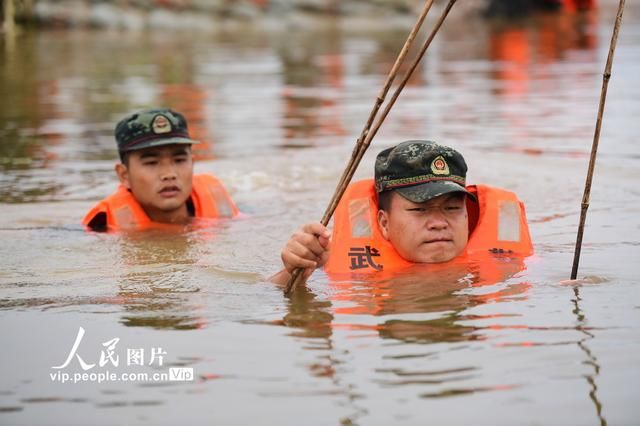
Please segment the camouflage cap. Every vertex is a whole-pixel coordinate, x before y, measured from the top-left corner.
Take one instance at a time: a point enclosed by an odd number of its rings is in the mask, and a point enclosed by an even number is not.
[[[169,109],[153,109],[142,111],[131,115],[123,119],[116,125],[115,132],[115,136],[120,153],[147,148],[154,146],[160,146],[172,144],[195,144],[199,141],[192,140],[188,134],[187,123],[183,115]]]
[[[465,189],[467,166],[461,154],[453,149],[427,140],[410,140],[384,150],[378,154],[375,164],[375,185],[378,193],[386,191],[395,190],[408,200],[417,203],[421,203],[444,194],[454,192],[462,192],[466,193],[475,200],[474,196]]]

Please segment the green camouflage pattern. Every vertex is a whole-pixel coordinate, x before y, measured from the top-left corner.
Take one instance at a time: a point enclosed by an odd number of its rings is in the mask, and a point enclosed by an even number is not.
[[[173,144],[194,144],[198,142],[190,138],[188,131],[186,120],[182,114],[165,108],[145,110],[126,117],[117,124],[114,132],[119,152],[126,152],[146,148],[153,146],[159,146]]]
[[[384,150],[378,154],[375,164],[375,185],[378,193],[395,189],[406,198],[413,202],[420,203],[450,192],[464,192],[471,195],[465,188],[467,167],[465,160],[459,152],[449,147],[426,140],[409,140]]]

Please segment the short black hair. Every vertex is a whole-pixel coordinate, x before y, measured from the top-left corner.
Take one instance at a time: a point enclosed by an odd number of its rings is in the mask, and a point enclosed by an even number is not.
[[[379,193],[378,194],[378,208],[381,210],[388,212],[391,206],[391,197],[393,190],[388,190],[390,191],[386,191]]]

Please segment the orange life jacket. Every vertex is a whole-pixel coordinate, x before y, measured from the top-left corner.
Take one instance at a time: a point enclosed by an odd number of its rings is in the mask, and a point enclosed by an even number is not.
[[[106,223],[108,230],[134,229],[138,230],[153,227],[160,227],[164,225],[151,220],[131,192],[121,184],[116,192],[100,202],[90,210],[81,222],[87,227],[99,214],[106,214]],[[239,211],[222,184],[216,177],[207,174],[193,175],[191,199],[195,210],[195,218],[230,218],[238,215]]]
[[[325,266],[325,271],[329,274],[366,274],[379,271],[396,272],[416,264],[406,260],[399,255],[391,243],[382,236],[377,221],[378,199],[372,178],[355,182],[348,187],[335,212],[329,259]],[[468,200],[467,205],[469,221],[469,238],[465,251],[452,261],[462,260],[476,262],[487,256],[499,257],[512,256],[521,258],[534,254],[527,223],[524,205],[513,192],[484,185],[466,186],[468,191],[474,194],[478,201]],[[447,264],[429,265],[433,270]]]
[[[596,8],[597,4],[597,0],[564,0],[564,5],[567,10],[571,11],[588,10]]]

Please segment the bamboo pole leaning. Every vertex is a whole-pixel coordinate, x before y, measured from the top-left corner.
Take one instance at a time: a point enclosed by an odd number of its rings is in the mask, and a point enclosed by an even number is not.
[[[400,67],[413,44],[416,37],[433,4],[434,0],[427,0],[417,20],[409,34],[394,64],[389,72],[382,89],[377,98],[361,133],[356,142],[354,149],[345,169],[338,183],[336,191],[331,201],[330,207],[335,200],[338,193],[337,189],[341,187],[348,174],[350,167],[356,160],[360,147],[370,131],[371,126],[382,104],[383,104]]]
[[[398,72],[399,67],[413,43],[414,39],[434,0],[427,0],[426,4],[390,72],[383,88],[375,103],[370,115],[360,136],[357,140],[351,157],[340,179],[333,196],[321,220],[322,225],[326,226],[330,220],[368,147],[392,108],[403,89],[441,27],[456,0],[450,0],[441,15],[429,36],[423,44],[418,55],[392,96],[391,100],[387,104],[382,114],[371,128],[374,121],[390,87]],[[303,269],[299,268],[294,270],[284,289],[285,295],[290,295],[301,282]]]
[[[591,151],[584,191],[581,206],[581,212],[574,254],[573,265],[571,275],[571,279],[576,279],[580,258],[586,215],[590,201],[590,194],[601,130],[603,116],[608,86],[608,83],[611,77],[611,70],[620,27],[624,10],[625,0],[620,0],[614,26],[604,73],[598,112]]]
[[[350,182],[365,152],[392,108],[404,88],[414,72],[443,23],[454,4],[457,0],[450,0],[430,34],[423,44],[418,54],[411,65],[408,71],[396,89],[390,100],[383,111],[381,116],[368,134],[363,143],[360,147],[356,161],[352,163],[350,168],[346,173]],[[335,203],[331,212],[337,207],[338,199]],[[347,180],[345,190],[349,182]],[[328,224],[329,216],[326,220]]]

